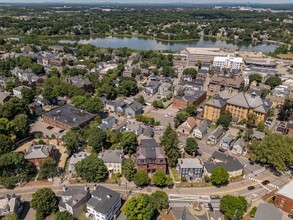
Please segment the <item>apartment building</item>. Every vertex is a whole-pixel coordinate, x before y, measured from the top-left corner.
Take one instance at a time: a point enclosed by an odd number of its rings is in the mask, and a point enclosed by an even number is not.
[[[223,57],[218,56],[214,58],[213,62],[213,66],[215,67],[219,67],[220,69],[225,68],[236,70],[240,70],[242,68],[243,64],[243,59],[239,57],[233,57],[229,56]]]
[[[211,78],[208,87],[208,95],[211,96],[216,94],[222,91],[231,89],[236,92],[241,92],[244,88],[244,78],[240,76],[236,76],[232,78],[231,77],[227,77],[221,76],[214,74]]]

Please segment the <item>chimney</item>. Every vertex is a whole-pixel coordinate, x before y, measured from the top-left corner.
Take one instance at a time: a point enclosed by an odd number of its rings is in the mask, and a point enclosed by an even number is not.
[[[66,185],[63,186],[63,191],[66,191],[68,189]]]
[[[193,152],[192,158],[195,158],[195,152]]]
[[[110,199],[111,197],[111,195],[109,194],[107,194],[107,198]]]
[[[181,164],[183,164],[183,160],[181,158]]]
[[[89,189],[89,188],[86,184],[85,186],[85,190],[88,191]]]
[[[97,190],[98,187],[95,183],[94,186],[94,190]]]

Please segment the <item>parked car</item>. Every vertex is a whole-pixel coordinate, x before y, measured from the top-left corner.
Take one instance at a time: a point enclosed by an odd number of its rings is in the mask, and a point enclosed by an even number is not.
[[[62,133],[66,130],[63,129],[58,131],[60,132],[58,133]]]
[[[266,185],[270,183],[270,181],[269,180],[265,180],[261,182],[262,185]]]
[[[210,195],[210,198],[213,199],[221,199],[221,196],[219,195]]]
[[[288,214],[288,217],[292,219],[293,219],[293,213],[291,214],[292,213]]]
[[[54,128],[53,126],[47,126],[47,129],[50,130]]]
[[[208,203],[208,206],[210,211],[214,211],[213,207],[211,203]]]
[[[249,190],[254,190],[255,188],[255,186],[250,186],[246,188]]]

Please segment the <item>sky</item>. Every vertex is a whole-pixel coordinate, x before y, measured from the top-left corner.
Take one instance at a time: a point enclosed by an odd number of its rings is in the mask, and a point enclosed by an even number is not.
[[[232,3],[246,4],[248,0],[8,0],[10,1],[4,0],[0,0],[1,3],[35,3],[54,2],[75,3],[101,3],[105,2],[122,3],[178,3],[182,2],[189,3],[195,3],[193,4],[200,3],[210,3],[214,4],[227,3],[227,2]],[[266,4],[273,3],[271,4],[280,3],[292,3],[293,5],[293,0],[249,0],[250,4],[257,3],[268,3]]]

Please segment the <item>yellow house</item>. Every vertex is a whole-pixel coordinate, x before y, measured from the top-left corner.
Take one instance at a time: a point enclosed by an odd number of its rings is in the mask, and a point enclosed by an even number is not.
[[[220,99],[215,98],[211,98],[211,99],[207,101],[204,107],[204,118],[209,120],[212,121],[217,121],[217,120],[220,116],[220,114],[224,111],[225,111],[226,102],[223,99],[219,98]]]

